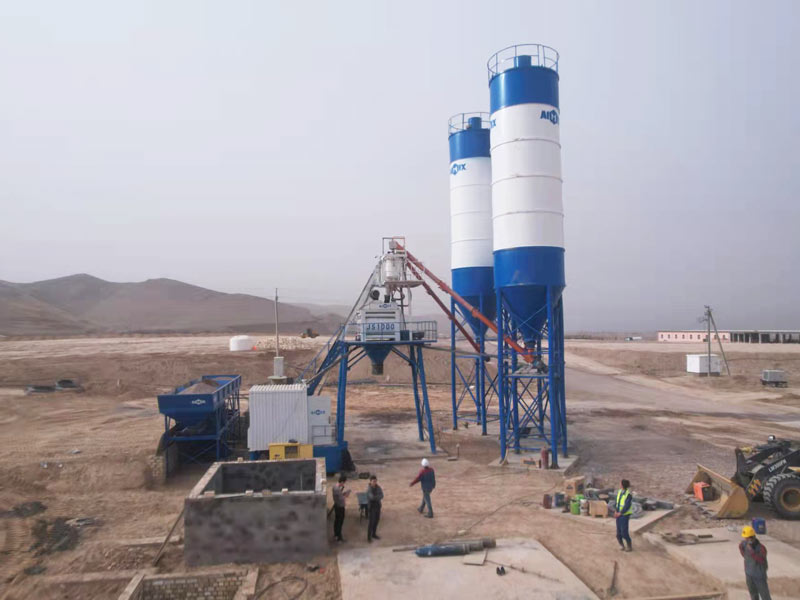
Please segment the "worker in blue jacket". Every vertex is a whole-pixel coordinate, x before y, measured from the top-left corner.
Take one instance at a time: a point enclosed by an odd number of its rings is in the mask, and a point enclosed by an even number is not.
[[[434,518],[431,501],[431,493],[436,485],[434,469],[430,465],[429,461],[424,457],[421,462],[422,468],[415,479],[409,485],[414,486],[418,481],[421,485],[422,491],[422,502],[417,512],[423,513],[427,504],[428,512],[424,516],[428,518]]]
[[[630,491],[630,482],[626,479],[621,479],[621,488],[617,493],[615,503],[615,508],[616,528],[617,532],[616,536],[622,551],[632,552],[631,539],[629,533],[629,520],[633,512],[632,495]],[[623,540],[627,543],[627,547],[623,544]]]

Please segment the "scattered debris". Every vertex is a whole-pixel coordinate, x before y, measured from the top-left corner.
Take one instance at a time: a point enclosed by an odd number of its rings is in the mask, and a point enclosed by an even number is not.
[[[470,554],[465,555],[462,561],[463,564],[479,566],[482,566],[486,560],[488,553],[488,549],[484,548],[482,553]]]
[[[168,543],[173,533],[177,526],[181,521],[183,517],[185,510],[185,505],[172,525],[169,531],[163,541],[156,555],[153,560],[151,565],[155,567],[161,558]]]
[[[679,545],[693,545],[703,543],[724,542],[728,540],[724,538],[716,538],[711,534],[694,534],[682,532],[675,533],[671,532],[661,534],[662,539],[672,544]]]
[[[100,521],[92,517],[84,517],[80,518],[73,518],[66,521],[66,524],[72,527],[80,528],[86,526],[100,525]]]
[[[70,454],[75,455],[79,454],[82,452],[81,450],[76,448],[69,451]]]
[[[618,564],[615,560],[613,564],[613,569],[611,582],[607,591],[607,597],[612,597],[618,593],[616,586],[617,575],[618,571]]]
[[[456,455],[454,456],[450,456],[446,459],[449,461],[457,461],[460,457],[460,443],[456,443]]]
[[[275,597],[271,594],[267,595],[268,591],[278,586],[283,586],[290,589],[293,587],[294,595],[290,596],[286,589],[281,589],[283,596],[291,600],[298,600],[305,592],[309,582],[303,578],[290,575],[273,582],[258,590],[253,597],[253,600],[258,600],[262,598]],[[286,585],[287,584],[298,583],[303,585],[298,591],[296,586]]]
[[[28,385],[26,388],[24,393],[27,395],[37,394],[44,393],[50,393],[55,392],[56,389],[55,386],[47,385]]]
[[[61,391],[83,391],[83,387],[74,380],[72,379],[59,379],[55,385],[55,389]]]
[[[31,502],[25,502],[14,506],[11,510],[0,512],[0,517],[6,517],[25,518],[30,517],[45,511],[47,507],[42,503],[38,501],[33,501]]]
[[[25,568],[23,572],[27,575],[37,575],[42,573],[46,571],[46,567],[38,564]]]
[[[74,548],[78,542],[79,534],[77,528],[67,524],[68,518],[59,517],[50,523],[44,519],[38,519],[32,529],[32,534],[35,540],[34,544],[31,546],[31,550],[35,550],[35,556],[39,556],[58,551],[62,551]]]
[[[507,568],[518,571],[522,573],[535,576],[548,581],[562,583],[561,580],[545,575],[540,572],[509,564],[505,564],[493,561],[487,558],[485,562],[493,564],[499,565],[497,569],[498,574],[503,575],[506,573],[505,568]]]

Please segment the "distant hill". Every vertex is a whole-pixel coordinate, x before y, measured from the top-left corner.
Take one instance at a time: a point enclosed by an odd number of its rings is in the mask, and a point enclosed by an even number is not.
[[[223,293],[169,279],[151,279],[143,282],[127,283],[110,282],[85,274],[81,274],[32,283],[0,282],[0,335],[65,335],[98,333],[229,332],[265,331],[274,327],[274,301],[251,295]],[[279,303],[279,319],[282,332],[297,333],[310,326],[323,333],[332,332],[344,317],[325,310],[310,310],[308,306]]]

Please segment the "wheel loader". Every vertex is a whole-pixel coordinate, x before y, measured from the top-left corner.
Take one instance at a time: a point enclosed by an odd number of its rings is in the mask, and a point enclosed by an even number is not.
[[[753,447],[735,448],[737,466],[735,474],[730,479],[698,464],[698,470],[685,493],[692,494],[695,488],[694,483],[703,482],[709,484],[710,496],[708,508],[719,518],[741,518],[748,512],[751,501],[763,501],[781,518],[796,520],[800,519],[800,441],[779,440],[770,435],[766,444]]]

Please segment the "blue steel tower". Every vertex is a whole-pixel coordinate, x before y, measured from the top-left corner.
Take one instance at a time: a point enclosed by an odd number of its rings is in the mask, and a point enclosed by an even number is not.
[[[452,289],[490,320],[495,318],[495,297],[493,277],[492,234],[492,203],[489,117],[488,113],[461,113],[449,119],[451,242]],[[487,381],[490,392],[495,389],[495,379],[487,372],[485,352],[486,326],[468,312],[451,298],[451,313],[472,330],[479,349],[479,354],[458,353],[456,346],[456,322],[451,322],[451,385],[453,420],[453,429],[457,428],[459,420],[474,422],[481,425],[483,434],[486,434],[487,416]],[[462,408],[462,402],[469,397],[475,410]],[[463,368],[464,362],[469,365],[468,369]]]
[[[515,451],[539,449],[542,444],[549,448],[555,467],[559,448],[566,457],[567,442],[564,382],[564,329],[562,292],[565,286],[559,95],[558,52],[536,43],[509,47],[493,55],[488,62],[490,96],[493,243],[494,280],[497,306],[499,373],[498,378],[501,458],[505,458],[508,447]],[[505,337],[524,344],[526,354],[521,357],[509,347]],[[531,445],[528,438],[540,440]]]

